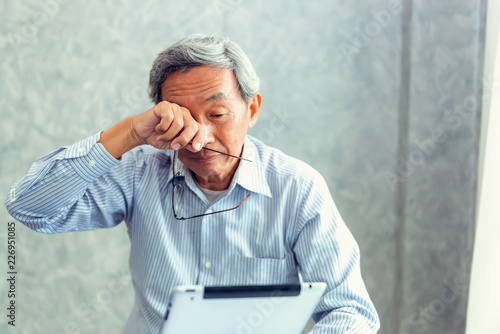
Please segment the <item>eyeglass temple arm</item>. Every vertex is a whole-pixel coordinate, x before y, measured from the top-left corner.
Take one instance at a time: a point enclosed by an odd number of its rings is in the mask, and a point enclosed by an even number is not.
[[[234,210],[238,208],[249,198],[251,194],[248,194],[243,200],[240,204],[235,207],[228,209],[223,210],[209,213],[203,214],[198,215],[187,218],[179,217],[174,217],[178,220],[186,220],[200,217],[224,212]]]
[[[214,152],[228,156],[241,160],[246,160],[244,161],[252,162],[251,160],[244,158],[229,154],[225,153],[212,149],[206,147],[202,147],[202,149],[208,150]],[[191,141],[190,143],[187,143],[192,145]]]

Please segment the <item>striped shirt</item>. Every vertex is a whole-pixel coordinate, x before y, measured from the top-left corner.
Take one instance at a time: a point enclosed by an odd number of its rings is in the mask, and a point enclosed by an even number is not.
[[[304,282],[326,282],[327,290],[314,311],[313,319],[317,322],[310,333],[375,333],[379,327],[378,317],[361,277],[358,246],[337,210],[323,178],[310,166],[264,144],[251,136],[247,136],[242,155],[253,162],[241,161],[229,187],[211,203],[197,184],[191,172],[176,158],[175,170],[181,174],[174,179],[172,169],[173,151],[159,150],[147,145],[131,150],[118,159],[113,158],[98,141],[99,133],[70,146],[61,148],[34,162],[26,176],[12,186],[5,203],[12,216],[33,230],[45,233],[56,233],[114,227],[124,220],[131,243],[130,271],[135,292],[135,302],[123,333],[159,333],[172,289],[178,285],[197,285],[214,286],[300,283],[299,271]],[[176,192],[179,215],[186,217],[236,207],[248,194],[252,194],[239,209],[183,221],[174,220],[172,208],[173,183],[180,185]]]

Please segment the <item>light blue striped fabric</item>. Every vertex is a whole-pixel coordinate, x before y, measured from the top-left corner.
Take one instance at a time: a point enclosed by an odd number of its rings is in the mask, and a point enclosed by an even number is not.
[[[5,202],[11,215],[35,231],[49,233],[89,230],[112,227],[125,220],[131,242],[130,269],[136,296],[124,333],[158,333],[172,289],[178,285],[203,285],[210,286],[299,283],[298,270],[305,282],[327,282],[327,291],[316,308],[313,318],[317,322],[311,333],[375,333],[379,327],[378,317],[361,277],[358,246],[339,215],[323,178],[311,167],[263,144],[248,135],[242,156],[254,162],[242,161],[228,190],[222,194],[210,205],[189,171],[179,161],[175,169],[183,175],[174,179],[180,186],[179,212],[184,217],[235,207],[250,193],[248,200],[236,210],[184,221],[174,220],[172,210],[172,151],[157,150],[149,146],[141,146],[126,153],[117,161],[98,142],[100,133],[66,148],[62,148],[35,162],[26,176],[13,186]]]

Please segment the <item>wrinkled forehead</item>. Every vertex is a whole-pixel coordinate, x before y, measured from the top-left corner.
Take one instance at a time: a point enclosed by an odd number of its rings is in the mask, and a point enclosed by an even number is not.
[[[162,99],[172,102],[180,103],[184,100],[195,101],[198,103],[225,102],[241,98],[235,76],[232,71],[225,69],[219,69],[206,66],[199,66],[186,71],[177,71],[171,74],[164,82],[162,86]]]

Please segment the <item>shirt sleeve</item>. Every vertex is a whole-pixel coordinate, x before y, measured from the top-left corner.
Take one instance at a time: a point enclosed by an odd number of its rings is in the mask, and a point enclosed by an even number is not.
[[[377,313],[371,301],[361,276],[360,267],[360,257],[358,245],[337,210],[323,178],[318,173],[303,188],[303,199],[299,212],[296,228],[296,241],[293,247],[300,272],[304,282],[325,282],[327,286],[326,291],[317,306],[312,317],[316,323],[309,334],[368,333],[376,333],[380,326]]]
[[[116,159],[107,152],[103,145],[97,142],[100,138],[100,132],[71,146],[61,148],[45,156],[33,163],[27,175],[13,185],[5,201],[7,209],[13,218],[17,219],[32,230],[45,233],[56,233],[72,231],[84,231],[115,226],[125,219],[132,203],[133,187],[133,174],[129,171],[134,162],[133,157]]]

